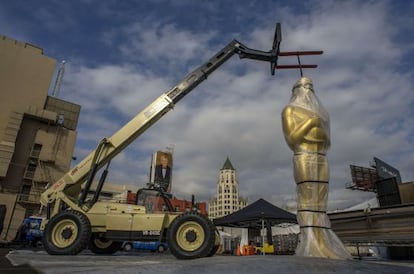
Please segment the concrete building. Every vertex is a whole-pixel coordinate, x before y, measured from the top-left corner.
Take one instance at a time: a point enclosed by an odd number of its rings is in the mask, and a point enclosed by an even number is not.
[[[243,208],[247,205],[247,199],[240,196],[239,193],[239,185],[236,174],[236,171],[231,162],[228,156],[225,162],[219,173],[219,179],[217,185],[216,197],[210,200],[208,207],[208,213],[210,218],[213,219],[221,217],[230,214]]]
[[[31,44],[14,40],[4,36],[0,36],[0,168],[0,192],[1,196],[0,205],[4,210],[0,210],[0,222],[3,228],[0,240],[10,240],[10,235],[5,235],[22,222],[21,216],[27,216],[37,213],[40,207],[39,199],[40,195],[47,185],[56,181],[69,170],[73,154],[76,138],[76,130],[80,109],[79,105],[56,98],[48,96],[48,92],[56,66],[56,60],[43,54],[43,49]],[[22,209],[25,214],[14,214],[17,209]],[[20,217],[13,219],[15,215]]]

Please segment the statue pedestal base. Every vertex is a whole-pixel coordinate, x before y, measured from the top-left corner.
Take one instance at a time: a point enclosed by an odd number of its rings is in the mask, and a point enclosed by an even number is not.
[[[299,242],[294,255],[300,256],[313,257],[317,257],[335,259],[350,259],[352,258],[349,253],[344,246],[337,236],[332,230],[327,228],[310,227],[300,228]]]

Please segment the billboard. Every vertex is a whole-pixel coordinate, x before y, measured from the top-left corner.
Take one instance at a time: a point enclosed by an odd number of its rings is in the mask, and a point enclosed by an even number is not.
[[[379,178],[376,169],[363,167],[360,166],[350,165],[352,180],[353,184],[349,187],[352,189],[356,189],[366,191],[375,191],[375,183]]]
[[[401,199],[400,192],[397,181],[396,182],[396,177],[391,177],[389,178],[383,179],[376,181],[377,196],[378,202],[381,207],[386,206],[398,205],[402,204]]]
[[[401,182],[401,178],[399,170],[393,167],[381,160],[375,157],[374,158],[375,164],[378,176],[384,179],[392,178],[395,177],[397,183],[400,184]]]
[[[150,176],[150,183],[156,187],[161,188],[165,192],[171,193],[172,174],[173,160],[172,153],[163,151],[158,151],[153,154],[151,163]]]

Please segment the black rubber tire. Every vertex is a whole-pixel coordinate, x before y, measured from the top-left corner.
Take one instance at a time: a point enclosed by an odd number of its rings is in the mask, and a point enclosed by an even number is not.
[[[218,250],[220,246],[221,245],[216,245],[212,248],[211,252],[207,255],[207,257],[211,257],[215,255]]]
[[[217,229],[215,231],[215,244],[211,251],[207,256],[208,257],[214,256],[218,250],[220,246],[220,235]]]
[[[157,246],[157,252],[160,253],[164,253],[166,249],[167,248],[163,245],[161,244]]]
[[[99,237],[97,233],[92,233],[89,243],[88,247],[93,253],[98,254],[112,254],[120,250],[121,250],[123,242],[108,240],[107,239]]]
[[[91,227],[88,219],[82,212],[71,210],[67,210],[59,213],[50,219],[45,228],[43,240],[43,245],[48,254],[55,255],[75,255],[77,254],[87,247],[91,232]]]
[[[169,249],[174,256],[179,259],[194,259],[208,256],[212,250],[215,244],[215,231],[216,229],[213,223],[206,217],[196,212],[187,212],[175,218],[168,229],[167,234]]]
[[[123,250],[126,251],[130,251],[134,248],[133,247],[132,243],[128,242],[129,243],[125,243],[124,247],[123,245]]]
[[[40,238],[36,240],[33,244],[34,247],[37,248],[43,248],[43,243],[41,238]]]

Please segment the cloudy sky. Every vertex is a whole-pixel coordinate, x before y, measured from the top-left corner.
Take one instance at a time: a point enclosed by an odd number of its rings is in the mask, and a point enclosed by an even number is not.
[[[404,183],[414,179],[414,122],[413,61],[414,55],[413,18],[414,1],[280,1],[258,0],[197,1],[187,0],[117,1],[113,0],[33,1],[16,0],[12,1],[0,1],[0,34],[42,47],[45,55],[56,59],[58,64],[63,60],[67,61],[65,75],[58,97],[82,105],[75,155],[79,161],[95,148],[101,138],[110,136],[162,93],[179,83],[187,73],[199,66],[234,39],[251,48],[267,51],[271,48],[276,21],[282,24],[281,51],[323,50],[325,54],[318,56],[303,56],[302,63],[318,64],[318,69],[304,70],[304,75],[313,79],[315,91],[330,114],[332,146],[328,153],[331,174],[329,204],[330,209],[343,208],[376,196],[371,193],[347,190],[345,186],[351,181],[349,164],[367,166],[375,156],[399,169]],[[279,70],[271,77],[268,63],[244,59],[240,60],[236,55],[212,74],[209,78],[177,104],[175,108],[142,135],[112,162],[109,181],[141,187],[148,181],[149,168],[152,152],[174,147],[174,173],[173,192],[178,198],[190,199],[194,193],[197,200],[208,200],[215,195],[219,171],[228,155],[237,172],[241,194],[253,202],[261,197],[279,206],[295,203],[295,186],[292,169],[292,153],[286,145],[281,128],[281,110],[288,103],[293,83],[301,76],[297,70]],[[280,57],[279,64],[293,64],[297,62],[295,57]]]

